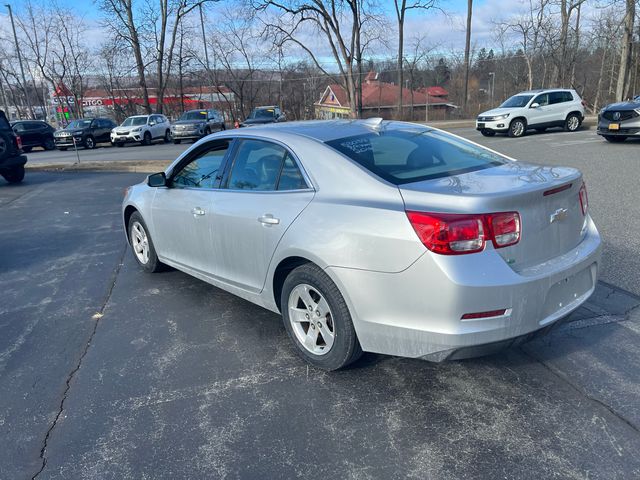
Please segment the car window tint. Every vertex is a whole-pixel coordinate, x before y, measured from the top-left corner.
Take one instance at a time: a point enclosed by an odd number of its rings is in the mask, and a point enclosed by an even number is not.
[[[428,129],[401,129],[367,133],[328,141],[328,145],[345,155],[380,177],[397,185],[417,181],[451,176],[501,165],[507,162],[505,157],[448,134]]]
[[[286,150],[281,146],[268,142],[256,140],[243,140],[240,145],[227,183],[227,188],[231,189],[246,190],[271,191],[276,189],[277,182]]]
[[[21,132],[25,130],[25,128],[23,124],[21,123],[17,123],[12,126],[14,127],[12,127],[15,132]]]
[[[557,104],[562,102],[563,101],[563,97],[562,92],[551,92],[549,95],[549,104]]]
[[[533,103],[537,103],[541,106],[545,106],[549,104],[549,95],[545,93],[546,94],[543,94],[539,95],[535,98]]]
[[[229,144],[226,142],[203,153],[195,158],[181,169],[172,179],[172,186],[180,188],[190,187],[191,188],[214,188],[216,183],[216,177],[219,175],[221,166]]]
[[[300,170],[290,154],[287,153],[282,169],[277,190],[296,190],[308,188]]]
[[[574,100],[571,92],[562,92],[563,96],[563,101],[566,102],[570,102]]]

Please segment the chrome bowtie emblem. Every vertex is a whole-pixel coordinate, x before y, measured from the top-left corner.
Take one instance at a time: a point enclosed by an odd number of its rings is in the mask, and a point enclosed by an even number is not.
[[[550,215],[550,223],[554,223],[554,222],[563,220],[567,217],[568,211],[566,208],[558,208],[554,213]]]
[[[621,116],[621,113],[619,112],[614,112],[613,115],[613,120],[617,121],[620,120]]]

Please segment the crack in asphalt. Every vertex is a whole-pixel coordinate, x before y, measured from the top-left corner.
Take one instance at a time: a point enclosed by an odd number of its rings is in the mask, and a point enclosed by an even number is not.
[[[49,444],[50,437],[64,411],[64,406],[70,390],[72,380],[80,369],[83,361],[88,352],[97,331],[98,325],[103,315],[107,305],[111,297],[119,274],[124,262],[124,257],[127,250],[127,244],[125,244],[116,266],[109,281],[107,292],[98,313],[93,315],[94,321],[93,328],[76,365],[68,375],[65,384],[65,388],[55,418],[47,430],[40,453],[39,457],[42,461],[40,469],[30,479],[34,480],[45,470],[47,462],[46,451]]]

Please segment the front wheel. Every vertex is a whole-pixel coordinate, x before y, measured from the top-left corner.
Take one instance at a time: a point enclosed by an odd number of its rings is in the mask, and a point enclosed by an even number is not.
[[[495,131],[488,129],[481,129],[480,131],[483,136],[487,137],[491,137],[495,136]]]
[[[151,145],[152,141],[152,138],[150,133],[149,132],[145,132],[142,139],[141,144],[147,146]]]
[[[7,171],[2,174],[5,179],[8,183],[13,184],[20,183],[24,179],[25,173],[25,166],[18,166],[20,167],[15,167]]]
[[[158,258],[152,241],[148,231],[147,227],[140,214],[136,211],[130,217],[128,226],[129,234],[129,241],[133,251],[137,263],[148,273],[154,273],[160,271],[163,265]]]
[[[46,139],[44,144],[43,146],[45,150],[54,150],[55,148],[55,143],[53,139],[54,138],[50,138]]]
[[[172,138],[170,130],[167,129],[164,136],[164,141],[165,143],[169,143],[170,142]]]
[[[524,119],[514,119],[511,123],[508,131],[508,135],[515,138],[523,136],[526,130],[526,125]]]
[[[294,344],[299,355],[314,366],[329,371],[339,369],[357,360],[363,354],[345,301],[336,285],[324,271],[315,265],[309,263],[296,268],[286,277],[281,294],[281,309],[286,330]]]
[[[93,137],[92,136],[88,136],[84,141],[84,147],[87,149],[94,149],[95,147],[95,141]]]
[[[576,114],[569,114],[566,119],[564,127],[565,131],[572,132],[577,131],[581,124],[581,120],[580,117]]]
[[[620,143],[625,141],[627,137],[625,136],[618,136],[604,135],[605,140],[612,143]]]

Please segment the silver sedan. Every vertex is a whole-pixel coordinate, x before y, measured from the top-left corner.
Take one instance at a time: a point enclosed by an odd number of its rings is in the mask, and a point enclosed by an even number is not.
[[[420,125],[374,120],[303,122],[232,130],[209,135],[189,148],[164,171],[129,189],[123,203],[124,226],[138,264],[150,273],[169,265],[280,314],[298,353],[312,364],[329,371],[354,362],[365,351],[439,361],[480,355],[530,337],[562,319],[588,299],[595,287],[600,264],[601,239],[588,211],[587,191],[580,172],[571,168],[538,166],[519,162],[440,130]]]

